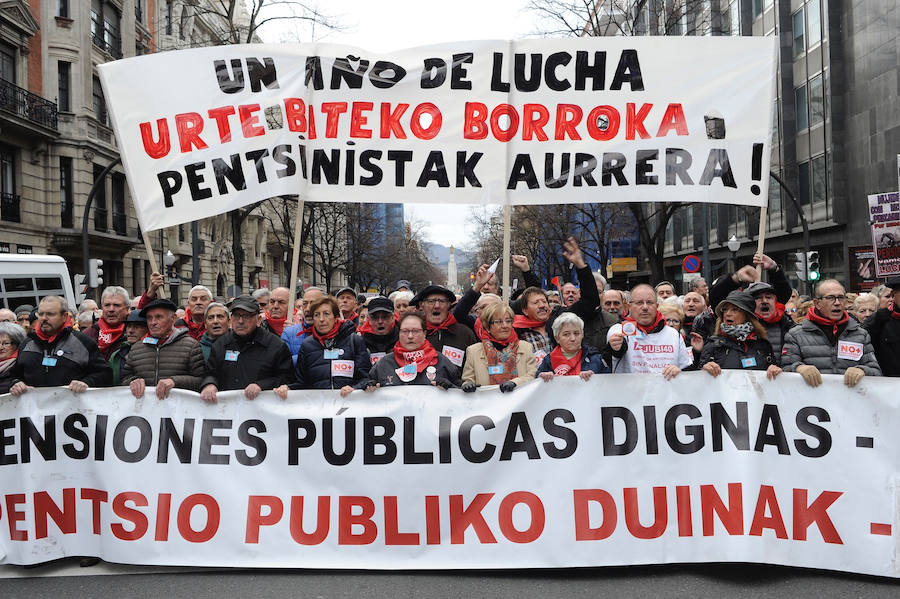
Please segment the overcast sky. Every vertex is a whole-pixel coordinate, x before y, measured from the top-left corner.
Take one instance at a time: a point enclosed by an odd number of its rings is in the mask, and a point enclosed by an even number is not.
[[[535,28],[533,14],[524,9],[528,0],[456,0],[452,2],[441,2],[434,0],[333,0],[320,3],[322,12],[335,17],[343,27],[342,31],[330,32],[320,27],[311,32],[308,28],[282,34],[285,38],[346,44],[374,51],[388,51],[443,42],[490,39],[512,39],[531,36]],[[425,223],[427,240],[445,245],[467,246],[470,237],[466,232],[465,223],[470,211],[468,206],[459,206],[449,210],[446,206],[406,204],[404,208],[407,220],[419,220]],[[263,38],[271,39],[263,30]]]

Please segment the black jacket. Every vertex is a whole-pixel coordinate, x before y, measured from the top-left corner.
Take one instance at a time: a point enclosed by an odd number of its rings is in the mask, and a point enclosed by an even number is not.
[[[891,317],[890,308],[883,308],[878,310],[867,319],[863,327],[869,332],[877,361],[881,367],[883,375],[895,377],[900,376],[900,320]]]
[[[356,326],[350,321],[344,321],[340,326],[337,336],[326,341],[325,347],[312,334],[305,338],[299,350],[295,372],[297,383],[291,385],[291,389],[339,389],[346,385],[352,385],[368,377],[370,366],[370,357],[364,341],[356,332]],[[336,350],[339,354],[336,360],[353,362],[353,376],[332,376],[332,358],[325,359],[325,349]]]
[[[771,344],[765,339],[759,338],[749,339],[744,343],[727,336],[714,335],[710,337],[704,346],[698,364],[700,368],[708,362],[715,362],[723,369],[766,370],[769,366],[777,363]],[[751,360],[746,365],[742,360]]]
[[[29,386],[42,387],[64,386],[75,380],[82,381],[90,387],[106,387],[112,384],[112,370],[100,352],[96,343],[85,335],[66,326],[51,343],[41,340],[34,331],[30,332],[19,348],[17,360],[12,369],[12,384],[22,380]],[[45,357],[48,364],[43,364]]]
[[[710,285],[709,294],[710,302],[709,307],[714,310],[723,299],[732,291],[739,289],[740,285],[734,282],[732,278],[732,274],[727,274],[719,277]],[[783,304],[790,300],[792,290],[789,282],[783,270],[779,265],[773,269],[767,271],[770,284],[773,286],[777,301]]]
[[[368,379],[376,382],[383,386],[414,385],[431,385],[432,381],[425,372],[419,373],[411,382],[403,382],[395,371],[400,368],[392,351],[391,352],[375,364],[369,374]],[[461,385],[460,370],[444,356],[439,354],[437,363],[435,367],[434,380],[443,379],[449,380],[455,388]],[[356,386],[361,389],[365,387],[368,381],[363,381]]]
[[[392,352],[393,348],[399,337],[399,326],[395,323],[387,335],[376,335],[372,333],[360,333],[373,361],[376,354],[386,354]]]
[[[242,390],[252,383],[256,383],[262,390],[271,390],[283,384],[289,384],[295,382],[293,362],[290,351],[282,340],[270,332],[259,327],[246,337],[237,336],[231,329],[213,343],[207,363],[208,372],[201,385],[201,389],[208,384],[214,384],[220,391],[229,390]]]
[[[464,357],[465,351],[467,347],[479,341],[470,327],[458,322],[445,329],[441,329],[427,333],[427,339],[439,354],[443,353],[445,345],[460,351],[461,358]],[[462,359],[458,368],[461,370],[462,366]]]

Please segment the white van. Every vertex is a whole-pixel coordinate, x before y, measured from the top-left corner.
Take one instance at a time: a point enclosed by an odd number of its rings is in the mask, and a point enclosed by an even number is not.
[[[19,306],[27,304],[36,307],[42,297],[49,295],[58,295],[66,298],[71,309],[76,309],[72,283],[65,260],[61,256],[49,255],[34,255],[0,254],[0,306],[14,310]]]

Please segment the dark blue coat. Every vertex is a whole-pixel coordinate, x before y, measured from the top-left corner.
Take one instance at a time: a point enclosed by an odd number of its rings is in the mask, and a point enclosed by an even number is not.
[[[291,389],[339,389],[346,385],[353,385],[367,378],[371,367],[369,353],[362,337],[356,333],[356,327],[351,321],[345,321],[340,326],[337,337],[325,341],[329,348],[339,351],[338,360],[354,361],[353,376],[332,376],[332,359],[325,359],[324,355],[326,348],[312,335],[305,338],[302,343],[297,357],[296,370],[297,383],[290,386]]]
[[[601,352],[589,345],[582,344],[581,350],[582,354],[581,371],[590,370],[596,374],[609,373],[610,371],[608,366],[603,360]],[[553,368],[551,362],[550,354],[547,354],[540,363],[537,370],[538,375],[545,372],[553,372]]]

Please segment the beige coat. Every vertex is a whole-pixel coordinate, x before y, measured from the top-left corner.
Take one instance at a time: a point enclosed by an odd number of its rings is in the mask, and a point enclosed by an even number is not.
[[[480,342],[467,347],[462,377],[463,383],[470,381],[482,386],[491,385],[488,370],[488,360],[483,346]],[[519,376],[511,380],[518,386],[529,382],[535,378],[537,369],[537,363],[533,353],[532,344],[520,340],[517,349],[517,367]]]

